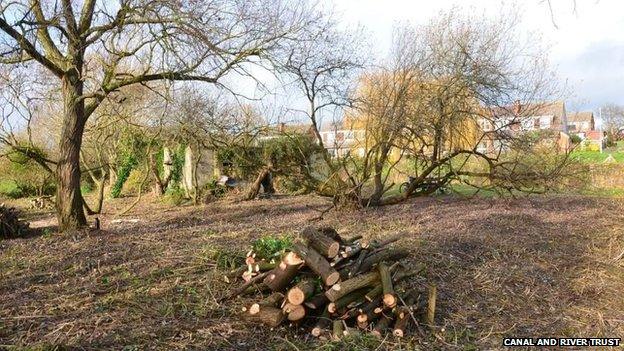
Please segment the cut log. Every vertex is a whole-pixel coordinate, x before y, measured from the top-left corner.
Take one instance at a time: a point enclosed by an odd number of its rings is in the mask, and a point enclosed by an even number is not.
[[[340,243],[312,227],[306,227],[301,233],[301,237],[307,242],[308,246],[314,249],[319,253],[325,257],[331,259],[337,256],[340,249]]]
[[[382,262],[378,265],[378,269],[380,276],[383,293],[383,302],[385,306],[391,309],[395,307],[397,303],[397,299],[395,293],[389,268],[386,264]]]
[[[396,315],[396,321],[394,326],[393,335],[397,337],[404,337],[410,320],[410,312],[408,308],[404,306],[400,306],[402,307],[397,308]]]
[[[231,291],[230,293],[223,297],[218,300],[219,302],[233,298],[244,292],[254,284],[268,277],[269,273],[270,272],[265,272],[260,274],[259,274],[243,284],[239,287]]]
[[[300,305],[296,305],[288,302],[285,302],[282,307],[283,312],[286,314],[287,314],[298,308]]]
[[[353,246],[347,246],[343,252],[341,254],[342,259],[348,259],[354,257],[360,253],[363,248],[360,244],[361,243],[358,243]],[[351,248],[348,251],[347,248]]]
[[[243,315],[245,319],[251,322],[256,323],[261,323],[271,327],[276,327],[280,325],[284,320],[285,316],[282,310],[278,308],[266,306],[267,307],[262,308],[255,314],[251,314],[247,313]]]
[[[318,337],[331,325],[332,321],[330,317],[330,313],[329,313],[326,308],[318,319],[317,323],[312,330],[311,333],[313,336]]]
[[[332,335],[334,340],[340,340],[344,335],[344,326],[342,320],[334,320],[333,323],[333,331]]]
[[[363,236],[361,235],[356,235],[354,236],[344,240],[343,241],[344,244],[350,244],[355,242],[363,238]]]
[[[302,304],[306,300],[313,296],[315,289],[315,285],[313,280],[309,279],[302,280],[295,286],[288,291],[287,296],[288,301],[293,304],[298,305]]]
[[[326,236],[342,244],[345,242],[335,229],[330,226],[321,226],[317,228],[317,230]]]
[[[382,315],[378,322],[375,325],[371,333],[372,334],[377,337],[380,338],[383,334],[388,328],[392,322],[392,318],[390,316]]]
[[[331,302],[334,302],[343,297],[356,290],[373,285],[379,281],[379,272],[375,271],[369,273],[361,275],[339,283],[335,284],[329,289],[324,293]]]
[[[372,301],[370,301],[363,305],[361,309],[359,309],[359,313],[356,319],[359,328],[365,329],[372,322],[381,316],[381,314],[375,312],[376,308],[378,308],[382,303],[382,298],[383,297],[379,296]]]
[[[365,298],[369,301],[373,301],[374,300],[378,297],[382,295],[383,291],[383,288],[381,284],[380,284],[376,286],[366,294]]]
[[[374,320],[378,318],[382,314],[376,314],[372,311],[370,311],[366,313],[359,313],[356,318],[356,320],[358,328],[362,329],[366,329]]]
[[[291,305],[289,311],[287,315],[288,320],[293,321],[298,321],[304,318],[306,314],[306,311],[303,305]]]
[[[379,263],[384,261],[391,262],[400,260],[409,256],[409,252],[407,250],[397,249],[386,249],[372,254],[367,256],[363,261],[359,269],[359,272],[365,272],[370,271],[373,266]]]
[[[371,243],[371,247],[375,248],[376,249],[384,247],[388,245],[397,241],[406,236],[406,232],[401,232],[397,233],[387,237],[380,241],[376,240]]]
[[[346,274],[349,277],[355,276],[359,271],[360,273],[360,269],[364,261],[368,254],[368,249],[366,248],[362,248],[354,265],[350,268]],[[341,276],[342,278],[343,274],[341,271]]]
[[[259,310],[263,307],[277,307],[284,299],[284,294],[277,292],[275,292],[256,303],[252,304],[249,310],[249,314],[257,314]]]
[[[307,247],[300,243],[296,243],[294,247],[296,251],[304,260],[307,266],[320,276],[322,280],[325,285],[330,286],[334,285],[340,279],[340,275],[336,270],[331,267],[327,260],[311,247]]]
[[[303,303],[305,306],[311,309],[320,309],[327,305],[329,301],[327,297],[325,296],[324,292],[321,292]]]
[[[277,263],[271,263],[264,261],[259,261],[261,262],[256,262],[253,266],[253,267],[252,271],[257,272],[262,272],[270,270],[276,267]],[[249,267],[247,264],[229,272],[226,276],[229,278],[239,277],[245,272],[249,271]]]
[[[437,292],[437,288],[435,285],[431,285],[428,292],[428,299],[427,308],[426,323],[431,327],[435,326],[434,325],[435,320],[436,298]]]
[[[364,297],[368,289],[364,288],[365,289],[360,289],[352,292],[342,297],[334,302],[330,302],[327,306],[327,310],[332,314],[337,314],[341,315],[345,312],[339,311],[349,306],[350,304],[358,302],[364,302]]]
[[[408,278],[419,274],[423,272],[425,268],[425,264],[417,264],[414,268],[409,271],[405,272],[398,273],[394,275],[393,276],[393,282],[396,284],[401,281]]]
[[[301,258],[295,252],[289,252],[284,257],[278,266],[271,270],[264,280],[264,284],[269,287],[273,291],[283,291],[296,275],[303,262]]]

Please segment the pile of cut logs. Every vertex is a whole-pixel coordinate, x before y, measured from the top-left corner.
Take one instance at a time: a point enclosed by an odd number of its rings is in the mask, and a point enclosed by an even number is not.
[[[11,238],[18,237],[22,235],[28,230],[29,226],[27,222],[20,220],[20,213],[16,208],[12,207],[5,206],[4,204],[0,204],[0,238]]]
[[[280,262],[274,263],[257,260],[253,252],[248,252],[246,266],[231,272],[230,277],[241,276],[246,281],[222,299],[228,299],[243,294],[263,294],[255,303],[243,307],[243,315],[248,321],[276,327],[289,320],[293,325],[311,328],[311,333],[314,337],[339,339],[346,335],[366,330],[379,337],[389,329],[396,337],[403,337],[412,323],[418,320],[414,317],[422,315],[422,311],[427,311],[425,318],[433,320],[435,305],[435,289],[426,301],[420,290],[406,291],[400,288],[400,283],[424,271],[424,266],[420,265],[407,269],[400,262],[409,255],[406,250],[395,248],[391,245],[400,239],[401,234],[377,241],[367,241],[358,236],[347,239],[343,238],[331,227],[307,227],[300,233],[300,237],[293,246],[293,250],[284,254]]]

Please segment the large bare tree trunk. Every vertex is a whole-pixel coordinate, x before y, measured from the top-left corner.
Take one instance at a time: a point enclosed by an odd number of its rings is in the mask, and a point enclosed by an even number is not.
[[[59,144],[59,159],[56,172],[57,178],[57,215],[60,232],[86,226],[87,222],[83,207],[83,202],[80,190],[80,180],[81,176],[79,158],[85,124],[84,112],[84,101],[79,99],[82,94],[82,82],[76,73],[67,73],[62,80],[62,89],[64,104],[63,126],[61,132]]]

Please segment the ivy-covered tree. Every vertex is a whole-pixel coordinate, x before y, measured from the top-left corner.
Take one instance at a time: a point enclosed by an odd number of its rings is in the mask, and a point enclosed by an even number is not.
[[[2,1],[0,5],[0,63],[10,66],[14,70],[27,70],[31,73],[41,68],[54,78],[49,82],[56,86],[62,98],[62,126],[58,143],[58,159],[51,162],[56,176],[58,187],[56,199],[59,227],[61,231],[87,225],[80,188],[80,152],[86,124],[90,117],[104,101],[126,87],[158,81],[196,81],[219,85],[225,75],[234,71],[247,74],[241,65],[246,62],[255,61],[268,57],[277,49],[292,42],[300,30],[315,22],[320,14],[303,1],[275,0],[192,1],[170,0],[123,0],[116,2],[93,0],[72,1],[68,0],[44,1],[36,0]]]

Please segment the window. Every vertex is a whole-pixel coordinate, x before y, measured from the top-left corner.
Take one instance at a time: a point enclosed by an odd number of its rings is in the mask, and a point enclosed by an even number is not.
[[[532,130],[534,129],[536,124],[539,124],[539,120],[538,118],[530,117],[523,117],[521,121],[521,129],[526,131],[528,130]]]
[[[543,129],[548,129],[551,127],[551,123],[553,118],[553,116],[541,116],[539,117],[540,121],[540,128]]]
[[[491,130],[491,125],[490,121],[484,118],[480,118],[478,122],[479,126],[483,131],[487,131]]]

